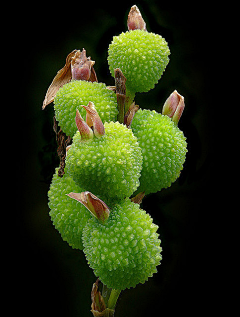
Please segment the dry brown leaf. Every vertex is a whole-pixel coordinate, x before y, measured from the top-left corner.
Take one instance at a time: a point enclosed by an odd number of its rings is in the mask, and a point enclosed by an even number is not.
[[[63,68],[58,71],[51,84],[48,89],[44,99],[42,109],[46,109],[44,108],[53,101],[56,94],[60,87],[62,87],[62,86],[70,81],[72,77],[71,70],[71,61],[72,59],[75,55],[77,51],[78,50],[73,50],[68,56],[67,55],[66,62]]]
[[[58,71],[47,91],[43,104],[42,109],[43,109],[54,100],[54,98],[60,87],[69,82],[73,79],[78,80],[87,80],[92,82],[97,81],[97,77],[93,66],[95,62],[91,61],[91,57],[86,57],[86,51],[84,48],[82,51],[78,50],[74,50],[67,56],[66,61],[64,67]]]

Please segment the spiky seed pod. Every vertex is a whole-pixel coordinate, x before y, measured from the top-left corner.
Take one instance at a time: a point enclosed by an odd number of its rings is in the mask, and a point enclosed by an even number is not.
[[[82,250],[83,249],[82,238],[82,232],[84,227],[91,216],[85,207],[76,201],[65,195],[72,191],[79,192],[84,191],[80,187],[76,185],[72,178],[69,175],[65,174],[61,177],[58,176],[58,168],[57,168],[52,180],[48,193],[49,203],[50,212],[49,213],[52,221],[55,227],[59,232],[63,240],[68,242],[68,244],[74,248]]]
[[[167,43],[160,35],[144,31],[145,30],[134,30],[122,33],[118,36],[114,36],[108,50],[108,61],[111,74],[114,76],[114,69],[120,68],[127,80],[126,85],[127,89],[134,93],[137,92],[146,92],[153,88],[160,78],[166,67],[169,61],[168,56],[170,53]]]
[[[118,109],[117,111],[117,101],[116,94],[112,91],[106,88],[106,85],[103,83],[83,81],[82,79],[78,81],[72,81],[64,85],[57,93],[54,99],[54,103],[55,115],[63,131],[69,136],[73,137],[77,129],[75,122],[76,109],[78,109],[80,113],[85,120],[86,116],[86,111],[80,106],[84,105],[86,106],[90,101],[94,103],[99,115],[103,122],[108,122],[117,120]]]
[[[162,258],[161,253],[160,241],[157,232],[158,226],[152,223],[152,218],[144,210],[140,209],[139,205],[131,202],[128,198],[114,206],[106,223],[102,224],[95,218],[90,220],[84,229],[83,236],[84,253],[90,266],[94,271],[95,274],[107,287],[122,290],[126,288],[134,287],[139,283],[143,283],[156,272]]]
[[[73,138],[73,143],[68,152],[66,160],[66,169],[80,187],[84,187],[86,191],[91,191],[94,195],[98,196],[108,204],[108,198],[115,198],[113,199],[129,197],[136,190],[139,185],[139,179],[142,166],[142,157],[141,150],[137,141],[137,138],[133,135],[132,130],[117,122],[104,123],[105,134],[99,138],[95,137],[86,141],[82,141],[78,130]]]
[[[139,110],[134,117],[131,126],[132,130],[137,137],[140,146],[142,150],[143,158],[143,166],[141,174],[139,191],[145,191],[146,194],[153,193],[159,191],[163,188],[169,187],[179,176],[186,158],[187,146],[186,139],[183,134],[183,133],[170,118],[154,111],[146,110]]]

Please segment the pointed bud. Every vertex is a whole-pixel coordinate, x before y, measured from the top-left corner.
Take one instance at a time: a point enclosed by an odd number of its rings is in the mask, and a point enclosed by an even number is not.
[[[162,114],[165,115],[169,116],[175,124],[178,124],[179,121],[184,109],[185,105],[184,101],[184,97],[182,96],[175,90],[169,97],[164,104],[162,111]]]
[[[86,140],[93,139],[93,132],[92,130],[83,119],[79,111],[80,110],[76,110],[76,115],[75,120],[78,130],[79,131],[81,136],[81,140]]]
[[[93,62],[89,56],[87,59],[86,55],[86,51],[84,48],[82,51],[78,50],[75,55],[72,59],[71,64],[72,80],[82,80],[89,81],[90,79],[91,74],[92,70],[92,66],[95,64],[94,60]]]
[[[105,133],[104,125],[103,124],[101,118],[100,118],[94,105],[92,102],[89,102],[87,106],[83,106],[87,112],[86,119],[88,126],[93,127],[93,131],[94,135],[98,138],[102,137]]]
[[[146,28],[146,24],[140,12],[140,11],[136,5],[135,5],[133,6],[132,6],[129,13],[127,22],[128,30],[135,30],[137,29],[147,31]]]
[[[72,193],[67,194],[70,198],[74,199],[81,203],[91,212],[93,216],[97,218],[100,222],[104,223],[108,218],[110,214],[110,210],[106,204],[100,199],[96,196],[94,195],[90,192],[86,191],[87,192],[76,193],[70,192]]]

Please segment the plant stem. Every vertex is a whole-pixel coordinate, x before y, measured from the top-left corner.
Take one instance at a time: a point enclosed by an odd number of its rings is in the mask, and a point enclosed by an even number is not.
[[[125,109],[126,90],[126,84],[125,86],[126,80],[126,79],[122,72],[119,68],[117,68],[114,70],[115,78],[116,94],[117,98],[118,110],[119,111],[118,118],[119,123],[124,123]]]
[[[126,86],[126,92],[125,107],[125,114],[127,113],[130,107],[133,102],[135,97],[135,93],[133,93],[129,90],[128,90]]]
[[[116,305],[117,300],[120,294],[121,290],[118,290],[112,289],[108,302],[108,308],[110,309],[114,309]]]
[[[102,296],[105,303],[109,303],[108,302],[112,289],[107,287],[104,283],[103,285],[102,292]]]

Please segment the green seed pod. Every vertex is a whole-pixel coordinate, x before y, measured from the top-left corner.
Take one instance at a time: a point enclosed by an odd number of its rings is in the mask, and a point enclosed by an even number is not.
[[[82,250],[83,249],[82,238],[82,232],[84,227],[91,216],[85,207],[76,201],[65,195],[73,191],[78,192],[84,191],[78,186],[75,183],[69,175],[65,174],[61,177],[58,176],[58,168],[57,168],[52,180],[48,193],[50,213],[49,213],[52,221],[55,227],[59,232],[63,240],[68,242],[68,244],[74,248]]]
[[[66,84],[61,88],[60,88],[55,97],[54,102],[55,115],[63,131],[69,136],[73,137],[77,129],[75,122],[76,109],[78,109],[80,113],[85,120],[86,116],[86,111],[80,106],[84,105],[86,106],[90,101],[94,103],[99,115],[103,122],[108,122],[117,120],[118,109],[117,111],[117,101],[116,94],[112,91],[106,88],[106,85],[102,83],[84,81],[80,80],[78,81],[72,81]]]
[[[147,32],[143,30],[135,30],[123,33],[118,36],[113,37],[113,40],[110,45],[108,51],[108,61],[111,74],[114,76],[114,69],[120,68],[127,80],[126,85],[127,89],[134,93],[137,92],[146,92],[153,88],[160,78],[164,71],[169,61],[168,55],[171,53],[164,38],[157,34]]]
[[[109,218],[105,224],[101,224],[96,218],[92,218],[85,227],[83,233],[83,240],[84,250],[89,266],[93,269],[95,274],[107,287],[122,290],[126,288],[134,287],[139,283],[143,283],[156,272],[162,258],[161,253],[160,241],[157,232],[158,226],[152,223],[152,218],[144,210],[140,209],[139,205],[132,202],[127,198],[112,209]]]
[[[66,163],[66,169],[80,187],[84,187],[88,191],[99,197],[108,204],[108,198],[121,198],[130,197],[139,185],[139,181],[142,164],[142,154],[137,139],[133,134],[131,130],[126,128],[126,126],[117,122],[104,123],[105,134],[100,137],[94,137],[88,140],[82,140],[78,130],[73,138],[73,143],[67,154]]]
[[[179,176],[186,158],[187,146],[186,139],[183,134],[183,133],[169,117],[156,112],[157,111],[143,110],[140,109],[134,116],[131,126],[132,130],[137,137],[140,146],[142,150],[143,158],[143,165],[141,174],[139,192],[144,190],[146,194],[159,191],[163,188],[169,187]]]

